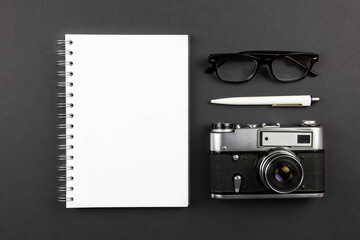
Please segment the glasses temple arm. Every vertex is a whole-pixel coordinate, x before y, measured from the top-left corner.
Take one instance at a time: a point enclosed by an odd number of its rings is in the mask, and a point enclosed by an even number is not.
[[[206,73],[213,73],[216,69],[216,68],[214,65],[210,67],[205,70]]]
[[[289,56],[285,56],[286,58],[296,63],[300,66],[304,68],[305,69],[307,69],[307,67],[300,62],[296,60]],[[310,70],[308,74],[311,76],[316,76],[318,75],[315,71],[311,70]]]
[[[214,65],[210,67],[205,70],[206,73],[211,73],[215,71],[216,69],[215,63]],[[216,65],[219,66],[223,65],[223,64],[227,61],[224,61],[218,64]]]

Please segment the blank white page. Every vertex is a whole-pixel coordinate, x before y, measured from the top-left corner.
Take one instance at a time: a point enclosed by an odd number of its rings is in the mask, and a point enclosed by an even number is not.
[[[73,191],[67,191],[67,197],[74,200],[66,203],[67,208],[118,207],[187,207],[189,201],[188,134],[188,35],[96,35],[66,34],[65,39],[74,42],[66,47],[66,51],[71,51],[73,55],[67,55],[66,60],[74,63],[70,66],[66,66],[66,71],[74,74],[65,78],[67,82],[72,82],[73,86],[66,87],[66,92],[73,93],[73,97],[67,99],[67,103],[73,103],[73,107],[66,110],[68,114],[73,114],[73,118],[68,118],[66,123],[75,125],[72,129],[67,129],[67,135],[72,134],[75,138],[67,140],[67,145],[74,145],[73,149],[67,150],[67,156],[74,156],[73,160],[67,161],[67,166],[73,166],[73,170],[67,170],[67,177],[73,176],[73,180],[67,182],[67,187],[73,187]]]

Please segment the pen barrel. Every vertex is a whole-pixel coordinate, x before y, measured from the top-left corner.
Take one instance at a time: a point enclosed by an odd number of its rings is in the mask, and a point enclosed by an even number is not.
[[[285,106],[311,106],[312,98],[310,95],[295,95],[291,96],[271,96],[249,97],[239,97],[219,99],[212,100],[211,103],[217,104],[236,105],[262,105]]]

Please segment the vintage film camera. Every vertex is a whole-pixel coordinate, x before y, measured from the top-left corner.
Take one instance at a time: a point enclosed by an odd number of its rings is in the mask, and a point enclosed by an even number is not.
[[[324,169],[323,128],[314,121],[305,120],[297,127],[280,127],[279,123],[270,125],[266,124],[249,124],[245,126],[231,123],[214,123],[210,135],[210,189],[212,198],[225,199],[283,198],[302,198],[323,197],[325,180]]]

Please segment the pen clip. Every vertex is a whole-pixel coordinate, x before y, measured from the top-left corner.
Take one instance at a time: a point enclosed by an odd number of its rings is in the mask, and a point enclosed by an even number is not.
[[[303,105],[301,104],[272,104],[271,107],[303,107]]]

